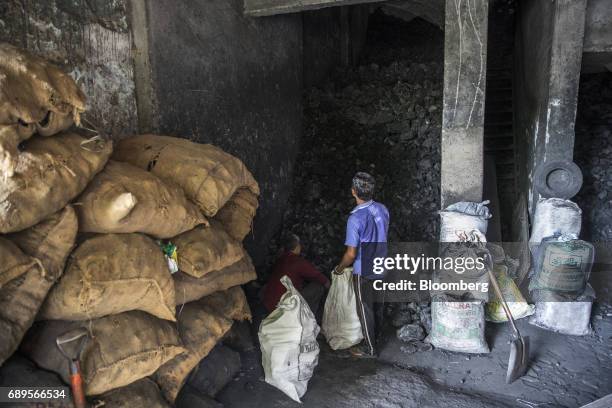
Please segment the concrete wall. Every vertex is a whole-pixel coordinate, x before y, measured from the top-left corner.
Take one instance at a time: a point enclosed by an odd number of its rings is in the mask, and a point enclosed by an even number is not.
[[[523,0],[518,3],[518,9],[515,45],[515,65],[514,96],[516,147],[517,159],[519,163],[519,188],[523,197],[528,200],[528,207],[531,214],[539,197],[533,186],[534,170],[539,163],[557,160],[571,160],[573,155],[574,127],[584,31],[586,0],[557,0],[553,1]]]
[[[130,29],[127,17],[127,0],[52,0],[46,1],[24,0],[5,0],[0,3],[0,40],[28,49],[55,62],[72,75],[82,88],[88,99],[88,112],[86,117],[92,120],[102,129],[115,138],[135,133],[137,124],[137,114],[134,90]]]
[[[153,124],[153,129],[162,134],[184,137],[200,142],[215,144],[242,159],[258,180],[262,191],[259,210],[254,227],[254,235],[247,244],[256,264],[262,264],[269,240],[279,226],[291,187],[293,166],[302,130],[302,22],[300,14],[258,18],[244,17],[242,11],[242,0],[228,0],[192,1],[156,0],[147,3],[149,54],[157,123]]]
[[[301,13],[303,24],[303,58],[304,88],[321,85],[337,67],[357,63],[365,43],[370,9],[370,5],[354,5],[356,6],[334,7]]]

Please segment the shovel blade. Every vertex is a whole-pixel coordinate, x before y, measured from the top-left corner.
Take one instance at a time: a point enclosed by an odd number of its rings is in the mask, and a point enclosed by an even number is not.
[[[528,368],[529,354],[529,337],[519,337],[519,338],[511,341],[510,346],[510,353],[506,381],[508,385],[525,374]]]

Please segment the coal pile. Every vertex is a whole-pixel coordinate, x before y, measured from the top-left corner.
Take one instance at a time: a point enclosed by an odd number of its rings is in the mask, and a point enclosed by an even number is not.
[[[302,237],[307,256],[325,271],[329,271],[342,253],[346,221],[354,203],[350,193],[351,179],[357,170],[371,173],[377,180],[376,200],[388,206],[391,215],[389,239],[395,241],[435,241],[437,224],[436,211],[439,207],[441,110],[443,64],[435,62],[422,63],[398,60],[385,67],[372,63],[338,73],[337,80],[329,83],[322,88],[309,90],[305,96],[305,129],[299,161],[296,166],[294,189],[285,218],[284,229],[293,231]]]
[[[584,185],[575,200],[583,211],[583,236],[587,239],[593,241],[612,241],[612,225],[610,221],[612,217],[612,148],[609,143],[612,138],[612,73],[584,75],[581,79],[576,127],[575,161],[581,168],[584,178]]]

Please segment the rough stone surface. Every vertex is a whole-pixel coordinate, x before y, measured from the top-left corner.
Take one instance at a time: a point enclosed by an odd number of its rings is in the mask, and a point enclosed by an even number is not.
[[[442,90],[442,32],[422,21],[406,23],[378,15],[373,17],[361,66],[341,70],[324,86],[307,90],[305,97],[305,131],[296,167],[293,191],[283,225],[284,230],[291,230],[302,238],[306,256],[324,271],[329,271],[342,253],[347,218],[355,203],[350,194],[351,180],[356,171],[367,171],[377,179],[376,199],[388,207],[391,219],[389,239],[396,241],[434,241],[438,222],[436,211],[439,207],[440,141]],[[423,45],[424,41],[431,44],[428,51]]]
[[[397,330],[397,337],[401,340],[406,342],[423,340],[425,337],[425,332],[422,326],[417,323],[412,324],[407,324],[403,326]]]
[[[57,64],[69,73],[81,87],[87,97],[88,111],[83,117],[98,125],[99,129],[115,138],[135,133],[137,124],[137,116],[133,77],[132,47],[126,11],[128,0],[56,0],[46,1],[24,0],[8,0],[0,3],[0,40],[25,48]]]
[[[612,241],[612,74],[608,73],[584,75],[581,79],[576,130],[575,161],[582,170],[584,180],[582,188],[575,200],[583,211],[583,224],[581,236],[585,239],[597,242]]]

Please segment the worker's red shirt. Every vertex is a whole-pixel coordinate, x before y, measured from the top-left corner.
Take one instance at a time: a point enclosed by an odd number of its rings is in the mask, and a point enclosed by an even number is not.
[[[264,290],[263,297],[263,304],[269,312],[273,311],[278,303],[282,295],[285,293],[286,289],[280,281],[281,278],[286,275],[290,278],[294,287],[300,292],[304,286],[304,281],[315,281],[325,286],[329,283],[329,279],[324,275],[310,262],[304,258],[291,252],[284,252],[277,261],[273,269],[272,274]]]

